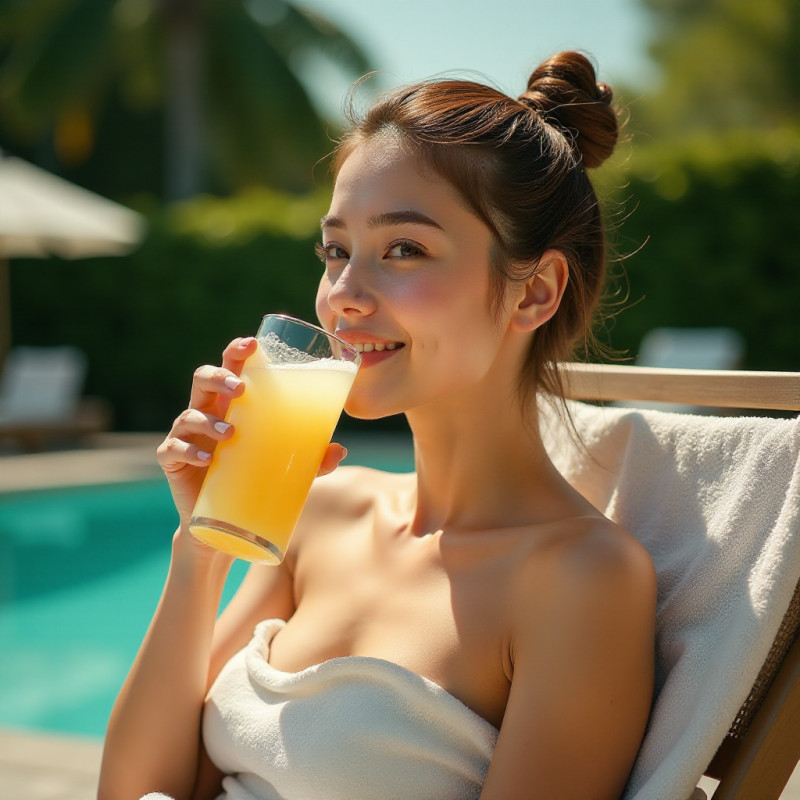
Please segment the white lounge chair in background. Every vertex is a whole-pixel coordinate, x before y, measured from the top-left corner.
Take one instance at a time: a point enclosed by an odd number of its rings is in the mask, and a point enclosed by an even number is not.
[[[642,339],[635,363],[639,367],[674,369],[713,370],[736,370],[742,366],[745,349],[744,338],[736,331],[728,327],[685,328],[661,327],[650,330]],[[697,405],[649,402],[644,407],[640,402],[637,406],[667,411],[708,414],[719,412],[715,409]],[[617,405],[626,406],[633,405],[621,400]]]
[[[51,439],[73,439],[108,429],[110,422],[110,412],[107,404],[97,399],[81,397],[88,366],[86,355],[77,348],[69,346],[55,347],[19,347],[12,349],[5,361],[0,382],[0,440],[11,438],[27,450],[39,450]]]

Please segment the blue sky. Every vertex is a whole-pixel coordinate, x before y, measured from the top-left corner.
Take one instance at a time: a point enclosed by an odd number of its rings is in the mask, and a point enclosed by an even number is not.
[[[472,77],[483,78],[510,94],[520,94],[533,67],[557,50],[576,48],[591,52],[599,67],[599,75],[613,85],[615,80],[644,89],[655,79],[655,71],[646,55],[651,22],[636,0],[296,0],[297,4],[316,11],[346,29],[364,47],[381,73],[379,89],[439,74],[468,71]],[[315,71],[316,93],[324,96],[323,104],[329,108],[339,107],[347,82],[328,71]]]

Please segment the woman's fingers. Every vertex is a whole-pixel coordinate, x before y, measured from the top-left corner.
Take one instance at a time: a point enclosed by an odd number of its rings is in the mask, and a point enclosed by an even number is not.
[[[324,456],[320,467],[316,476],[322,476],[331,473],[347,455],[347,450],[341,445],[337,443],[330,443]]]
[[[195,409],[216,409],[221,416],[232,398],[239,396],[243,390],[243,381],[235,374],[225,368],[206,365],[200,367],[195,371],[191,391],[189,407]]]
[[[239,375],[246,359],[256,351],[257,343],[253,337],[231,341],[223,354],[222,366],[207,365],[196,369],[191,391],[189,407],[177,417],[168,435],[156,450],[157,460],[168,480],[173,499],[183,524],[188,523],[209,464],[218,443],[232,435],[233,428],[224,418],[231,400],[244,392],[244,384]]]
[[[198,409],[214,409],[219,416],[223,416],[231,399],[239,396],[243,390],[243,381],[238,377],[247,358],[256,351],[256,338],[248,337],[233,340],[223,352],[222,366],[203,365],[195,371],[189,406]]]
[[[157,459],[163,470],[172,472],[186,464],[197,466],[207,466],[217,442],[228,438],[232,433],[232,425],[217,417],[191,408],[183,411],[175,421],[169,434],[157,450]]]
[[[169,437],[161,443],[156,452],[157,460],[163,471],[168,474],[176,473],[187,466],[207,467],[212,455],[211,451],[204,449],[197,445],[173,437]]]
[[[242,337],[235,339],[227,346],[223,352],[222,366],[237,375],[239,375],[246,359],[256,351],[257,347],[257,340],[252,337]]]

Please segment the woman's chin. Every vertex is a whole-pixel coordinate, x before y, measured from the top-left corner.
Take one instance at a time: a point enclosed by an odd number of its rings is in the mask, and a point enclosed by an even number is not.
[[[350,397],[347,401],[344,407],[344,412],[349,416],[356,419],[367,420],[376,420],[404,413],[403,410],[398,408],[389,408],[382,404],[366,401],[366,399]]]

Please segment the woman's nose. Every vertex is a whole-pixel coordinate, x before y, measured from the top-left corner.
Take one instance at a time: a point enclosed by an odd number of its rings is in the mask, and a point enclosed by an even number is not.
[[[375,297],[370,287],[363,269],[355,266],[350,262],[337,274],[330,276],[331,283],[327,296],[327,302],[331,309],[337,316],[360,315],[367,315],[373,313],[376,307]]]

